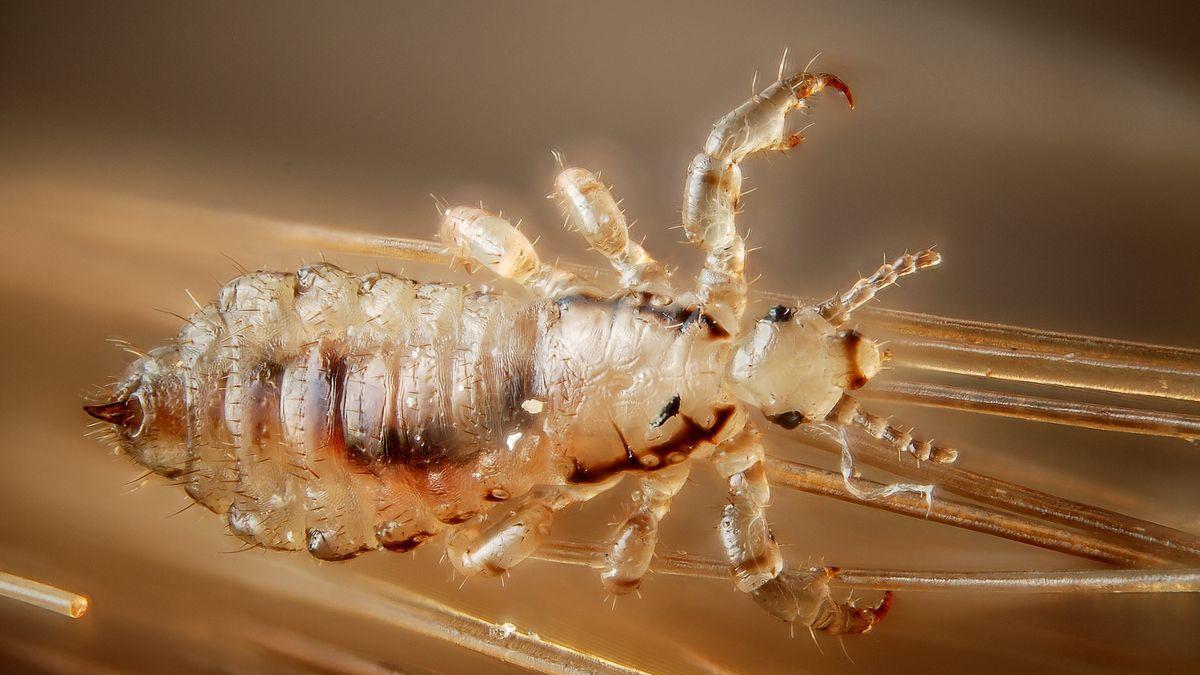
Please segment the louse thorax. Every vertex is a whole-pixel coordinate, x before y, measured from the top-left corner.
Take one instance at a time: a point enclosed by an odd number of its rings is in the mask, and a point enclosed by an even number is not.
[[[90,415],[109,424],[119,448],[130,455],[139,463],[161,475],[178,476],[187,470],[189,455],[183,444],[186,414],[178,351],[172,347],[161,347],[151,351],[131,364],[115,387],[110,402],[84,407]]]
[[[556,453],[568,462],[567,482],[577,484],[597,483],[626,471],[656,470],[686,460],[692,452],[710,443],[718,443],[737,431],[743,420],[735,399],[724,384],[725,362],[733,339],[699,308],[649,293],[625,292],[610,296],[589,293],[569,294],[549,301],[543,309],[535,357],[538,396],[546,400],[545,428],[550,430]]]
[[[846,391],[861,387],[883,367],[883,357],[877,345],[854,330],[838,329],[812,308],[791,308],[777,305],[742,334],[731,360],[729,374],[731,384],[741,399],[757,407],[772,421],[791,429],[803,421],[824,419]]]

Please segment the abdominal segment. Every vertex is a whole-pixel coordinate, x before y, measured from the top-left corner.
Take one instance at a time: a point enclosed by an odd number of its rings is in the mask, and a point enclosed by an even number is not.
[[[370,549],[410,550],[448,525],[463,522],[495,501],[523,492],[544,463],[512,446],[527,413],[519,407],[531,380],[530,359],[536,323],[526,303],[510,297],[447,284],[423,284],[381,273],[357,278],[332,265],[307,266],[296,274],[255,273],[239,277],[225,287],[219,304],[200,310],[181,334],[179,344],[186,396],[189,494],[215,511],[227,513],[231,530],[248,543],[274,549],[307,550],[321,559],[344,559]]]

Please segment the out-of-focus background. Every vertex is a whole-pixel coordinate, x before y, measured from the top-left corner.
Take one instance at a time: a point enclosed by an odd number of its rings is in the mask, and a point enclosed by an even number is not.
[[[758,287],[823,297],[893,253],[937,243],[946,264],[885,295],[887,307],[1200,348],[1200,198],[1200,14],[1193,4],[982,2],[858,2],[464,3],[3,3],[0,7],[0,421],[7,434],[0,455],[0,568],[86,592],[94,611],[76,622],[0,599],[0,668],[7,672],[501,672],[514,667],[403,629],[362,596],[380,587],[411,589],[461,610],[653,672],[1196,672],[1200,599],[1193,596],[1061,596],[904,592],[876,632],[844,642],[795,636],[722,583],[657,576],[610,609],[594,572],[530,561],[505,582],[456,580],[431,547],[411,557],[378,553],[339,566],[238,547],[215,516],[186,506],[183,490],[148,480],[131,463],[84,437],[83,398],[130,359],[104,340],[118,336],[149,347],[173,334],[190,306],[185,287],[205,302],[234,271],[227,255],[250,267],[290,269],[321,254],[267,238],[246,223],[263,218],[424,238],[436,224],[430,195],[503,209],[538,232],[545,257],[592,263],[547,199],[556,147],[573,163],[603,171],[652,251],[689,273],[699,257],[673,232],[686,166],[716,119],[773,76],[785,46],[795,68],[820,52],[817,68],[842,75],[860,103],[853,113],[831,95],[816,102],[806,143],[788,156],[752,159],[745,168],[753,192],[739,221],[750,233]],[[961,464],[1191,531],[1200,530],[1197,447],[1187,443],[895,407],[894,413],[963,450]],[[975,570],[1089,567],[1065,556],[814,497],[779,492],[769,514],[792,559],[853,566]],[[664,528],[664,547],[714,555],[721,487],[699,471]],[[555,533],[600,536],[618,503],[605,497],[563,518]],[[343,266],[442,278],[444,270],[331,254]]]

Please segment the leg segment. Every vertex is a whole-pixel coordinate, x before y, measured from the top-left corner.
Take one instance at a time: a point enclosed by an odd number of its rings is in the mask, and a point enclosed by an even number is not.
[[[771,614],[788,623],[796,623],[834,635],[857,634],[867,633],[886,616],[891,606],[892,595],[889,590],[875,607],[860,608],[848,603],[840,603],[834,600],[828,583],[832,576],[832,571],[827,569],[816,571],[786,571],[752,592],[755,600]]]
[[[730,503],[725,507],[721,527],[722,542],[738,588],[752,595],[757,603],[777,618],[833,634],[853,634],[867,632],[886,615],[890,602],[890,594],[875,608],[859,608],[832,600],[827,576],[811,575],[785,570],[781,553],[768,525],[764,511],[771,495],[763,464],[764,450],[759,433],[748,425],[739,435],[717,447],[711,459],[719,472],[728,480]]]
[[[530,556],[549,534],[554,513],[572,504],[584,501],[614,486],[620,477],[583,488],[559,486],[537,486],[519,498],[495,508],[481,521],[466,525],[450,533],[446,540],[446,551],[451,562],[460,573],[470,576],[480,573],[490,576],[500,575]]]
[[[801,73],[782,78],[719,120],[707,140],[704,151],[696,156],[690,166],[684,194],[683,225],[689,240],[703,247],[707,255],[698,290],[701,299],[712,313],[729,325],[735,325],[745,307],[747,287],[744,272],[745,246],[734,225],[734,217],[738,206],[742,181],[739,163],[749,154],[771,150],[786,150],[800,143],[803,137],[797,133],[789,134],[784,130],[787,112],[807,106],[806,99],[828,87],[843,93],[853,107],[853,102],[848,87],[834,75]]]
[[[605,588],[614,595],[626,594],[638,588],[652,561],[658,538],[658,526],[669,510],[671,501],[685,483],[690,470],[690,463],[681,463],[655,472],[639,479],[637,488],[632,496],[633,509],[618,529],[610,550],[606,557],[602,577]]]
[[[744,431],[715,449],[711,459],[719,473],[728,481],[729,503],[724,508],[721,526],[721,536],[727,559],[732,566],[736,585],[742,592],[751,592],[779,574],[783,569],[783,560],[778,546],[769,528],[764,511],[770,497],[770,489],[762,462],[764,452],[760,436],[757,431],[747,426]]]
[[[439,230],[439,236],[454,258],[464,261],[469,271],[477,264],[487,268],[498,276],[520,283],[539,295],[550,297],[591,287],[575,275],[541,262],[530,241],[506,220],[479,208],[467,206],[457,206],[445,210]]]
[[[906,452],[923,461],[931,460],[940,464],[948,464],[954,462],[958,455],[957,451],[951,448],[933,445],[931,441],[919,441],[914,439],[910,431],[902,431],[889,424],[887,420],[866,411],[856,399],[844,394],[826,418],[845,426],[857,426],[876,438],[891,443],[898,452]]]
[[[573,167],[561,171],[555,181],[555,194],[568,218],[569,227],[580,232],[591,247],[607,257],[620,276],[622,287],[662,295],[671,295],[672,291],[669,277],[664,267],[647,253],[641,245],[629,239],[626,219],[608,188],[593,174],[585,169]]]
[[[891,262],[883,265],[870,277],[860,279],[848,290],[818,305],[816,309],[823,317],[835,325],[843,325],[850,317],[851,312],[873,299],[879,291],[896,284],[900,277],[912,274],[919,270],[936,266],[941,263],[941,255],[932,249],[927,249],[914,254],[905,254]]]
[[[529,556],[549,533],[554,512],[570,504],[566,494],[550,486],[534,489],[511,504],[504,505],[491,512],[483,522],[453,532],[447,537],[446,547],[451,563],[464,575],[471,576],[481,572],[489,576],[500,575]]]

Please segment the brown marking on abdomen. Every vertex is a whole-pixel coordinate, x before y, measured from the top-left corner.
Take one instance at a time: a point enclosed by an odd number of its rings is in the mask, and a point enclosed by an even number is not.
[[[345,401],[349,372],[348,357],[327,353],[325,357],[331,382],[333,420],[330,443],[339,449],[346,462],[355,470],[368,470],[380,476],[392,469],[408,469],[423,471],[469,460],[474,453],[463,451],[469,437],[458,434],[455,430],[436,425],[403,429],[398,418],[403,412],[384,417],[383,428],[378,431],[377,441],[366,443],[347,434]],[[399,405],[393,400],[386,400],[385,405]]]

